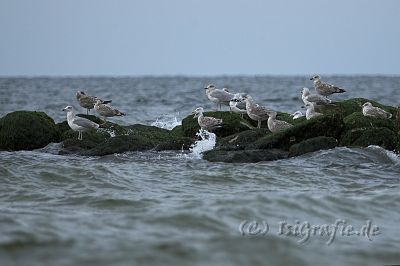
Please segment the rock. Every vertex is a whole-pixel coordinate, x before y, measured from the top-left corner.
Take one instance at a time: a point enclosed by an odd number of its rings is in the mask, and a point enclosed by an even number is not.
[[[47,145],[52,142],[58,142],[60,139],[60,134],[57,127],[52,118],[51,118],[42,112],[26,111],[17,111],[8,114],[0,119],[0,150],[16,151],[17,150],[31,150],[45,147]]]
[[[193,143],[194,142],[192,138],[184,137],[179,137],[177,138],[172,138],[172,139],[161,143],[157,145],[157,146],[153,149],[157,151],[170,150],[189,150],[189,149]]]
[[[323,116],[300,123],[284,131],[273,134],[271,134],[259,139],[251,144],[247,145],[246,149],[250,150],[259,149],[271,149],[275,148],[279,149],[288,150],[294,144],[299,143],[307,139],[322,136],[331,137],[337,139],[341,136],[342,130],[344,128],[344,124],[340,115],[335,115],[329,116]]]
[[[203,154],[203,158],[211,162],[239,163],[253,163],[263,161],[270,161],[275,160],[284,159],[288,157],[288,152],[278,149],[270,149],[266,150],[238,150],[234,151],[218,150],[214,150],[208,151]]]
[[[96,145],[94,148],[88,150],[82,151],[78,154],[88,156],[102,156],[111,154],[120,153],[131,151],[140,151],[152,149],[155,146],[151,139],[143,137],[132,135],[122,135],[120,136],[112,137],[101,143]]]
[[[334,148],[338,145],[338,143],[337,139],[331,137],[327,137],[321,136],[319,137],[311,138],[303,141],[297,144],[292,145],[289,150],[289,157],[299,156],[304,154],[321,150],[333,149]]]
[[[60,151],[60,154],[67,154],[74,153],[89,156],[99,156],[117,153],[121,153],[131,151],[140,151],[154,149],[159,151],[162,150],[181,150],[183,145],[183,149],[188,149],[194,141],[194,139],[185,137],[179,137],[179,129],[172,131],[152,126],[137,124],[125,127],[117,125],[107,122],[105,126],[108,127],[107,132],[113,129],[117,130],[112,132],[117,136],[112,137],[102,129],[85,133],[83,141],[77,140],[74,134],[73,138],[64,140],[63,145],[63,150]],[[71,137],[70,131],[64,132],[64,137]]]
[[[372,145],[377,145],[382,147],[388,150],[393,150],[400,151],[400,138],[398,134],[391,130],[385,127],[378,127],[376,128],[370,128],[366,129],[360,128],[352,130],[347,131],[342,138],[340,142],[340,146],[353,146],[366,147]]]
[[[242,132],[231,135],[224,138],[218,138],[217,141],[217,148],[221,150],[243,150],[249,144],[267,135],[268,134],[272,134],[268,131],[269,130],[264,128],[258,129],[259,128],[255,128],[251,130],[242,131]]]
[[[223,119],[223,123],[222,127],[214,130],[214,133],[219,137],[223,137],[227,136],[246,130],[253,128],[252,123],[246,119],[242,119],[240,115],[235,113],[227,112],[205,112],[203,116],[209,116],[217,118]],[[197,118],[193,118],[193,115],[190,115],[182,120],[182,128],[184,136],[189,137],[195,137],[200,128],[197,121]]]

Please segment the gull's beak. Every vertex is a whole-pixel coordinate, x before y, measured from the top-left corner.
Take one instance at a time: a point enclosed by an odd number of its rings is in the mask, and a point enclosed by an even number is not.
[[[208,87],[204,87],[204,89],[208,89]]]
[[[63,110],[62,108],[62,111],[66,111],[65,107]]]
[[[313,80],[313,76],[312,78],[309,79],[312,80]]]
[[[303,106],[300,107],[303,108],[303,109],[307,107],[303,105]]]

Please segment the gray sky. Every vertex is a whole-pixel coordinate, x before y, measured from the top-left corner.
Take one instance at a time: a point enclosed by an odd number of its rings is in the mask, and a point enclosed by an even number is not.
[[[392,0],[310,0],[294,1],[238,0],[109,0],[0,0],[0,75],[167,75],[302,74],[318,73],[326,74],[400,74],[400,1]]]

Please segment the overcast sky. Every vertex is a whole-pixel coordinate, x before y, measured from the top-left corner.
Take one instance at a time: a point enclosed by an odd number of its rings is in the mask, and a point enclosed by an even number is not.
[[[281,74],[285,75],[318,73],[327,74],[400,74],[400,0],[309,0],[277,1],[255,0],[94,0],[0,0],[0,75],[190,75]]]

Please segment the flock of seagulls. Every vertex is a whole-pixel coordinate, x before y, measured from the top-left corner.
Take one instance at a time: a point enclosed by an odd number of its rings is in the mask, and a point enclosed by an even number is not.
[[[214,84],[210,84],[205,88],[207,98],[217,105],[217,111],[220,110],[222,105],[230,106],[230,111],[241,114],[242,118],[245,113],[249,118],[257,122],[257,128],[261,128],[261,123],[267,120],[268,129],[273,133],[290,128],[292,124],[276,119],[277,112],[267,107],[257,104],[250,95],[243,93],[232,94],[226,89],[218,89]],[[313,82],[315,90],[317,94],[312,94],[308,88],[303,88],[301,92],[301,98],[306,109],[305,116],[308,120],[324,115],[315,111],[315,106],[334,104],[332,100],[327,97],[333,94],[346,92],[346,90],[331,84],[322,81],[320,75],[316,75],[310,78]],[[222,126],[223,120],[212,117],[207,117],[203,115],[204,109],[199,107],[193,112],[195,118],[198,118],[198,123],[201,128],[209,131]],[[368,116],[386,119],[390,119],[393,115],[375,106],[368,102],[364,104],[362,109],[364,116]],[[297,111],[291,115],[294,120],[304,116],[301,111]]]
[[[87,110],[87,114],[89,114],[90,110],[93,109],[102,117],[105,123],[107,117],[122,116],[126,115],[108,104],[112,102],[111,100],[103,100],[95,96],[91,96],[82,91],[76,91],[76,98],[80,106]],[[63,109],[63,111],[67,112],[67,120],[69,127],[73,130],[78,132],[78,140],[83,140],[83,133],[93,129],[97,129],[102,126],[88,119],[81,117],[76,116],[74,108],[72,106],[68,106]]]
[[[294,125],[287,122],[277,119],[277,112],[265,106],[257,104],[249,94],[245,93],[231,93],[227,88],[219,89],[214,84],[210,84],[205,88],[205,94],[210,101],[216,104],[217,111],[222,109],[222,105],[229,106],[230,110],[243,116],[247,114],[249,118],[257,122],[257,128],[261,128],[261,123],[267,120],[268,129],[273,133],[290,128]],[[309,79],[313,81],[315,90],[318,94],[312,94],[308,88],[303,88],[301,92],[301,98],[306,109],[305,116],[307,120],[323,115],[315,111],[315,106],[334,104],[328,97],[333,94],[346,92],[346,90],[322,81],[319,75],[315,75]],[[110,105],[111,100],[103,100],[95,96],[89,95],[82,91],[76,91],[76,98],[80,106],[86,109],[88,115],[93,108],[103,119],[106,123],[106,118],[118,116],[125,116],[125,114]],[[71,129],[78,132],[78,139],[83,140],[83,133],[93,129],[97,129],[102,126],[88,119],[81,117],[76,117],[73,106],[68,106],[63,109],[67,114],[67,122]],[[210,131],[223,126],[223,120],[208,116],[204,116],[204,108],[198,107],[192,113],[197,120],[200,127],[204,130]],[[385,119],[390,119],[393,115],[375,106],[368,102],[363,105],[362,111],[364,116],[375,117]],[[304,116],[301,111],[297,111],[291,115],[294,120]]]

